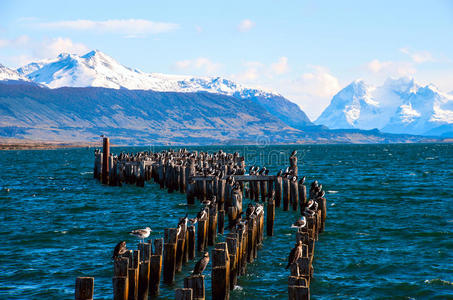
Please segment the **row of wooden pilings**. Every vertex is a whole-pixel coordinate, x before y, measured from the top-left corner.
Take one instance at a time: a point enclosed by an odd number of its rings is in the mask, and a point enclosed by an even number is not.
[[[154,252],[150,243],[139,244],[139,249],[131,252],[115,263],[114,291],[115,299],[146,299],[140,288],[140,264],[144,265],[143,270],[149,269],[149,277],[154,279],[152,285],[150,278],[147,291],[148,295],[158,295],[163,257],[163,282],[171,284],[174,280],[175,273],[181,270],[182,264],[195,257],[195,248],[202,253],[208,245],[216,245],[211,254],[212,274],[212,289],[213,299],[227,299],[239,275],[244,274],[247,263],[256,258],[257,250],[263,239],[264,225],[264,213],[258,218],[248,223],[245,229],[238,232],[234,228],[226,236],[225,243],[216,243],[216,230],[223,235],[225,213],[226,209],[231,225],[242,213],[242,200],[244,196],[256,201],[267,202],[266,229],[267,235],[273,235],[273,227],[276,207],[283,205],[283,210],[299,210],[303,215],[307,202],[306,188],[302,179],[297,181],[297,156],[291,155],[289,171],[281,172],[275,176],[253,170],[246,174],[244,159],[237,154],[228,154],[221,151],[210,155],[206,153],[188,152],[184,150],[157,153],[145,152],[134,154],[123,154],[116,156],[109,154],[109,141],[104,138],[104,155],[99,151],[95,152],[94,176],[106,184],[119,185],[123,182],[143,186],[145,181],[152,179],[169,192],[179,191],[187,194],[187,204],[195,204],[195,198],[202,201],[216,197],[218,203],[211,209],[206,209],[209,217],[198,222],[198,227],[189,226],[176,235],[177,229],[173,228],[166,229],[164,239],[154,240]],[[204,275],[193,275],[184,279],[184,288],[176,290],[176,299],[204,299]],[[310,279],[299,267],[295,273],[292,266],[289,282],[289,299],[308,299],[310,295],[299,298],[299,285],[309,289]],[[319,230],[311,224],[324,224],[324,222],[308,221],[307,233],[316,232],[316,236],[311,239],[301,230],[297,236],[304,239],[309,259],[309,270],[313,270],[312,265],[314,245]],[[140,250],[144,251],[140,259]],[[154,255],[154,264],[150,261]],[[125,286],[128,281],[127,293]],[[148,260],[149,267],[145,266]]]
[[[310,210],[305,209],[303,215],[306,221],[306,225],[300,228],[296,233],[296,241],[295,248],[301,244],[302,250],[301,256],[296,261],[296,262],[290,265],[290,275],[288,281],[288,291],[289,299],[310,299],[310,284],[313,277],[314,270],[313,265],[315,247],[315,243],[318,239],[318,235],[324,231],[326,218],[326,199],[322,190],[322,186],[318,185],[316,181],[311,184],[309,196],[310,201],[316,202],[312,205],[317,208]]]

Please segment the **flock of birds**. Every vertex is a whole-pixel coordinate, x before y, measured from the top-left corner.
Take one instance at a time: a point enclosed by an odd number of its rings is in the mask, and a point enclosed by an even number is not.
[[[309,196],[309,201],[306,203],[303,216],[292,224],[290,228],[296,228],[298,231],[304,228],[307,224],[306,217],[311,217],[315,215],[318,209],[318,204],[317,200],[325,196],[325,191],[322,190],[322,185],[315,181],[310,185]],[[288,258],[288,263],[285,269],[288,269],[292,264],[296,263],[302,257],[303,249],[302,245],[303,245],[301,240],[296,242],[294,247],[291,251]]]
[[[222,177],[227,174],[227,182],[233,186],[233,189],[241,189],[240,184],[230,175],[241,175],[245,174],[245,169],[233,163],[234,159],[240,155],[236,152],[233,154],[227,154],[221,150],[213,154],[203,153],[197,154],[188,152],[186,149],[181,149],[175,157],[195,158],[201,156],[205,159],[221,160],[228,161],[231,165],[230,172],[224,174],[222,168],[222,164],[219,162],[211,166],[195,166],[197,174],[201,174],[205,176],[213,176]],[[315,181],[310,185],[309,200],[305,206],[303,216],[292,224],[291,227],[300,230],[307,226],[307,222],[306,217],[310,217],[315,215],[318,208],[317,199],[324,197],[325,193],[322,189],[322,185]],[[246,226],[252,216],[257,216],[262,213],[264,209],[262,204],[257,202],[253,203],[250,201],[247,206],[244,218],[242,211],[229,226],[232,232],[240,232],[245,233]],[[188,218],[188,214],[179,219],[177,232],[179,235],[182,226],[193,225],[202,220],[206,220],[209,211],[213,206],[217,205],[216,197],[212,196],[211,198],[202,202],[202,206],[195,218]],[[152,154],[147,152],[142,152],[134,154],[121,153],[117,158],[122,160],[137,161],[150,157],[155,160],[166,157],[167,162],[171,162],[173,157],[174,152],[170,150]],[[287,269],[302,256],[302,242],[298,241],[295,246],[291,251],[288,260]],[[209,262],[209,252],[205,252],[203,256],[195,265],[192,274],[202,274]],[[129,233],[143,241],[150,236],[151,231],[150,227],[145,227],[147,228],[134,230]],[[112,259],[116,260],[124,254],[127,250],[125,241],[121,241],[114,248]],[[269,170],[265,167],[251,166],[249,169],[249,175],[268,176]],[[289,167],[284,170],[280,170],[276,175],[296,182],[298,178]],[[305,184],[305,176],[299,180],[299,184]],[[297,151],[292,151],[291,156],[297,155]]]

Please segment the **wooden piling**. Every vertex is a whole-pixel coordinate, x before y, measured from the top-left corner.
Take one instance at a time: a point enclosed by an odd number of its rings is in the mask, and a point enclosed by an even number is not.
[[[193,298],[193,290],[190,288],[179,288],[175,290],[175,300],[192,300]]]
[[[228,251],[230,260],[230,290],[233,290],[235,285],[237,284],[238,269],[238,234],[236,233],[229,233],[226,239],[226,243],[228,247]]]
[[[207,227],[208,223],[209,217],[207,219],[198,221],[197,234],[197,251],[201,252],[205,252],[204,251],[206,244]]]
[[[273,236],[274,229],[275,209],[275,202],[273,198],[270,198],[267,204],[266,224],[266,230],[267,236]]]
[[[163,246],[164,242],[162,238],[154,239],[154,249],[153,253],[150,258],[150,269],[149,292],[149,296],[155,296],[159,295],[160,289],[160,281],[162,269],[162,264]]]
[[[223,249],[212,249],[212,281],[211,285],[212,289],[212,298],[217,300],[229,299],[230,284],[229,267],[229,260],[228,249],[227,248]]]
[[[290,197],[293,211],[297,211],[299,202],[299,192],[298,185],[297,181],[293,180],[291,180],[290,185]]]
[[[192,289],[193,292],[192,299],[197,300],[204,300],[205,298],[205,290],[204,279],[204,275],[191,275],[191,276],[184,278],[184,288],[187,288]]]
[[[189,260],[193,260],[195,256],[195,225],[192,225],[188,227],[188,258]]]
[[[174,280],[176,268],[176,262],[177,240],[177,228],[169,228],[165,229],[164,238],[164,262],[163,266],[164,270],[163,275],[163,279],[164,283],[169,284],[173,284]]]
[[[223,234],[224,232],[224,224],[225,216],[225,212],[222,208],[222,210],[219,210],[218,215],[218,232],[219,234]]]
[[[305,207],[307,200],[306,186],[304,184],[300,183],[298,183],[299,204],[299,206],[301,215],[305,214],[304,213]]]
[[[94,277],[78,277],[76,278],[75,289],[75,299],[78,300],[91,300],[93,299],[94,291]]]
[[[277,176],[274,181],[275,189],[275,205],[276,207],[280,207],[280,205],[282,198],[283,183],[282,180],[283,180],[281,176]]]
[[[208,245],[214,245],[215,243],[217,232],[217,207],[218,206],[214,205],[210,208],[209,216],[208,231]]]
[[[180,231],[180,232],[177,238],[177,242],[176,261],[176,272],[181,272],[184,258],[184,252],[186,236],[186,226],[182,224]]]
[[[290,180],[286,177],[282,179],[283,187],[283,209],[284,211],[288,211],[289,209],[290,191]]]
[[[121,257],[114,261],[114,277],[112,278],[114,299],[117,300],[127,300],[128,296],[128,275],[129,259],[126,257]]]
[[[104,184],[108,184],[109,174],[109,162],[110,150],[109,139],[108,137],[104,137],[103,140],[103,152],[102,156],[103,160],[102,165],[102,183]]]

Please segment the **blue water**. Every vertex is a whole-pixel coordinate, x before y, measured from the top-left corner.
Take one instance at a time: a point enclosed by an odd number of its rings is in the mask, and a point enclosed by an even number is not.
[[[448,144],[396,145],[321,145],[297,146],[299,159],[299,173],[307,176],[307,181],[318,180],[326,191],[328,205],[326,229],[315,246],[314,277],[311,287],[312,299],[453,299],[453,145]],[[2,240],[0,244],[0,299],[73,299],[75,277],[80,276],[95,276],[95,299],[112,299],[111,277],[112,273],[111,252],[117,241],[126,240],[130,248],[136,248],[136,240],[127,234],[128,230],[149,226],[153,229],[152,237],[162,237],[164,228],[174,226],[177,219],[187,211],[193,216],[199,207],[186,207],[184,193],[169,194],[155,184],[147,183],[145,189],[133,186],[113,187],[103,186],[92,179],[93,149],[65,149],[42,151],[0,151],[1,187],[11,190],[0,189],[0,232]],[[256,261],[248,266],[248,275],[239,278],[238,286],[231,294],[231,299],[285,299],[287,295],[287,272],[284,268],[286,258],[295,238],[288,225],[297,217],[296,213],[276,209],[275,237],[266,238]],[[287,158],[294,146],[238,147],[221,147],[228,152],[237,151],[246,156],[247,165],[254,164],[266,165],[275,174],[279,168],[288,165]],[[176,287],[182,287],[182,280],[193,267],[193,260],[177,276]],[[162,299],[173,299],[173,287],[161,284]],[[206,295],[210,298],[210,266],[206,274]],[[217,151],[218,147],[203,147],[198,149]],[[148,148],[128,148],[129,152]],[[112,148],[113,153],[126,149]]]

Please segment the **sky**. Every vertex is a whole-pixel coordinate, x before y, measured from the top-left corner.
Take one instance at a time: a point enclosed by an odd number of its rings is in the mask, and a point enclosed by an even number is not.
[[[205,76],[222,76],[252,87],[261,87],[278,92],[301,107],[314,121],[330,102],[331,97],[354,80],[361,79],[371,85],[380,85],[389,77],[413,77],[420,84],[433,84],[445,92],[453,92],[453,1],[385,1],[204,1],[84,1],[38,1],[0,0],[0,63],[11,68],[16,68],[33,61],[52,58],[63,52],[83,54],[93,49],[102,51],[126,66],[148,72]]]

